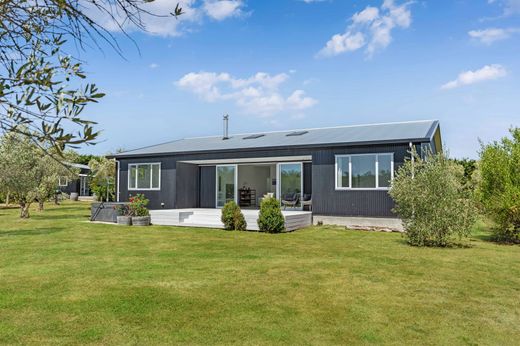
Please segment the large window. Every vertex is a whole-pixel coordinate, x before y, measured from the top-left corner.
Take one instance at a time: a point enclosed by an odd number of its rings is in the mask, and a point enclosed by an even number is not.
[[[149,164],[129,164],[129,171],[128,190],[160,190],[160,179],[161,167],[160,163],[151,163]]]
[[[336,155],[336,189],[389,189],[393,176],[393,154],[362,154],[358,155]]]

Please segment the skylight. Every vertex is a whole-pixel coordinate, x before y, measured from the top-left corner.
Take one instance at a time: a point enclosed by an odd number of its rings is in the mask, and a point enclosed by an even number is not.
[[[309,132],[307,131],[295,131],[297,132],[293,132],[286,135],[287,136],[300,136],[305,134]]]
[[[255,139],[265,136],[265,134],[254,134],[243,138],[244,139]]]

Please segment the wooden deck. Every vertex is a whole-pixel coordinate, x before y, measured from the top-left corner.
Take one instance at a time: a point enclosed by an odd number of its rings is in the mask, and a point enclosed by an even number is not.
[[[159,225],[168,225],[193,227],[224,228],[220,220],[221,214],[221,209],[207,209],[199,208],[197,209],[184,209],[150,210],[152,224]],[[304,211],[282,211],[285,219],[286,230],[291,231],[312,225],[312,212]],[[247,229],[257,231],[259,230],[257,222],[259,211],[243,209],[242,211],[247,223]]]

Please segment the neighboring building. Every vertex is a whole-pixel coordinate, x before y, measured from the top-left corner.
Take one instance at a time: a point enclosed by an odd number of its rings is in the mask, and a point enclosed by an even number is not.
[[[65,177],[60,177],[58,183],[59,190],[63,193],[70,194],[75,192],[81,197],[91,196],[91,193],[89,185],[89,180],[90,168],[88,165],[73,163],[66,163],[64,164],[74,168],[79,169],[78,179],[71,180]]]
[[[224,136],[182,139],[117,154],[113,156],[117,161],[117,201],[127,201],[132,194],[143,193],[150,199],[150,209],[219,208],[231,199],[245,207],[257,208],[261,197],[270,192],[279,198],[294,197],[294,193],[311,200],[313,215],[337,216],[392,217],[394,204],[388,192],[395,171],[406,159],[412,146],[422,155],[428,150],[435,152],[442,150],[439,121],[418,121],[272,132],[261,132],[250,134],[227,135],[227,116],[224,121]],[[294,209],[302,209],[301,203],[297,203]]]

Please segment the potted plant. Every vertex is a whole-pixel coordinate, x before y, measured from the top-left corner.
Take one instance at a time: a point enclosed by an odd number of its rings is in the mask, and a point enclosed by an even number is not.
[[[115,211],[116,209],[117,219],[117,224],[129,226],[132,225],[132,218],[130,209],[128,205],[126,204],[121,204],[114,207]]]
[[[135,226],[146,226],[150,225],[151,218],[148,210],[146,206],[148,205],[149,201],[143,194],[138,194],[129,199],[130,202],[129,206],[132,217],[132,224]]]

